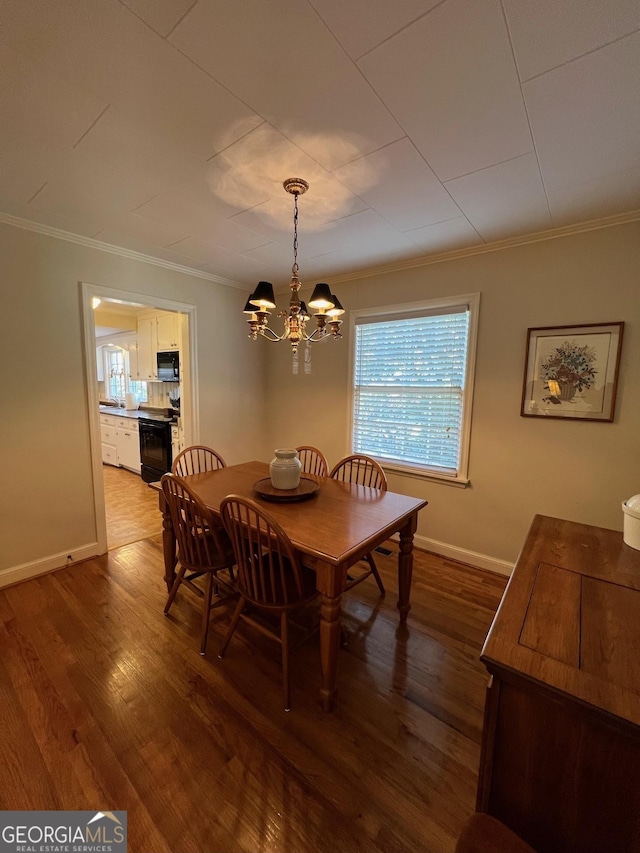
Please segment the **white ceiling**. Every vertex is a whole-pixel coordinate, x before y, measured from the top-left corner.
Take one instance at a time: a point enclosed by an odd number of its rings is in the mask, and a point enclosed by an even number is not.
[[[175,263],[246,286],[265,278],[285,286],[292,261],[292,199],[281,187],[286,177],[303,176],[312,186],[300,200],[299,265],[306,282],[372,266],[505,239],[640,208],[640,2],[632,0],[256,0],[2,0],[0,14],[0,212]]]

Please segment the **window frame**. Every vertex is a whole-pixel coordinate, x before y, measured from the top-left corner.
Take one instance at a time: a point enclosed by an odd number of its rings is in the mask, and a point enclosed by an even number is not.
[[[130,352],[128,347],[118,343],[108,343],[100,345],[104,379],[104,392],[106,397],[121,399],[124,395],[112,394],[110,384],[109,353],[115,351],[121,351],[124,365],[124,377],[125,395],[128,393],[133,393],[138,404],[148,403],[149,395],[148,382],[145,380],[132,380],[130,374]],[[142,393],[132,389],[132,383],[143,384],[146,392],[143,397]]]
[[[462,398],[462,416],[460,436],[460,456],[457,474],[453,474],[433,466],[420,466],[409,463],[397,462],[373,456],[386,470],[408,476],[464,487],[469,484],[468,472],[471,435],[472,409],[475,378],[479,316],[480,292],[423,300],[418,302],[381,306],[363,309],[355,309],[350,312],[350,340],[348,390],[348,419],[347,440],[350,453],[354,453],[355,368],[356,364],[356,327],[360,319],[372,319],[381,322],[403,319],[407,315],[419,316],[463,306],[469,313],[468,337],[465,370],[465,381]]]

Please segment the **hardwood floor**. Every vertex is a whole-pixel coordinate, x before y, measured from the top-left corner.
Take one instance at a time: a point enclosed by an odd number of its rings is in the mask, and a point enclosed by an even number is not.
[[[399,627],[397,609],[396,543],[391,557],[375,556],[388,592],[383,600],[369,580],[343,598],[343,623],[349,642],[340,652],[337,702],[334,714],[324,714],[318,705],[319,669],[317,636],[292,656],[292,712],[283,712],[278,646],[247,626],[239,627],[223,661],[216,656],[231,613],[222,608],[213,611],[207,657],[199,656],[200,601],[186,592],[180,593],[168,619],[161,614],[166,597],[159,535],[113,550],[107,555],[0,591],[0,718],[1,724],[0,809],[127,809],[130,853],[341,853],[345,851],[451,853],[464,820],[474,809],[486,673],[477,656],[506,582],[504,578],[417,551],[411,609],[406,630]]]
[[[103,464],[106,524],[108,550],[143,539],[161,532],[162,520],[158,508],[158,497],[138,475],[126,469]]]

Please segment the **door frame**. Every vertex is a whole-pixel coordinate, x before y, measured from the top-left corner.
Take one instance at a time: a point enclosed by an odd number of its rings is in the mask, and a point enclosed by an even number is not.
[[[81,281],[80,292],[82,315],[86,400],[90,437],[95,519],[98,554],[107,553],[107,534],[101,447],[100,414],[97,403],[98,389],[94,311],[92,301],[94,297],[116,300],[154,309],[177,312],[187,316],[187,351],[184,355],[185,370],[181,372],[185,400],[181,400],[181,413],[184,417],[185,446],[198,443],[199,427],[199,396],[198,392],[196,346],[197,342],[195,305],[162,298],[158,296],[128,291]]]

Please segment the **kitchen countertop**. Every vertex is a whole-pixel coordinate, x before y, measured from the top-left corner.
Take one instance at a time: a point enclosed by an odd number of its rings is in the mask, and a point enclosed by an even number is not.
[[[109,406],[105,405],[99,405],[99,410],[100,414],[104,414],[122,418],[138,419],[142,418],[167,423],[177,423],[177,416],[170,417],[161,414],[157,411],[149,410],[129,410],[122,407]]]

